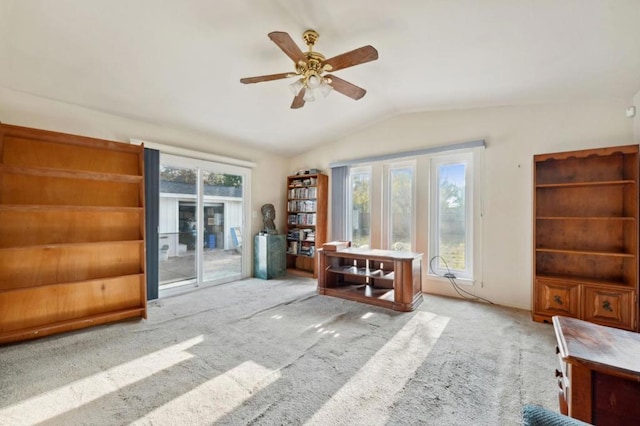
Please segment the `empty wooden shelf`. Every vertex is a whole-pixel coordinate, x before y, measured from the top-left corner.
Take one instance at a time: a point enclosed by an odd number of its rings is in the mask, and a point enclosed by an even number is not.
[[[0,313],[0,343],[27,339],[133,317],[146,317],[146,291],[144,213],[143,147],[114,142],[22,127],[0,124]]]
[[[533,255],[534,273],[532,309],[534,320],[549,321],[555,315],[573,317],[604,325],[638,331],[638,145],[615,147],[539,155],[534,156],[534,240]]]
[[[371,249],[348,248],[341,250],[319,250],[318,293],[375,305],[400,311],[413,311],[422,301],[421,278],[421,270],[422,254],[418,253]]]

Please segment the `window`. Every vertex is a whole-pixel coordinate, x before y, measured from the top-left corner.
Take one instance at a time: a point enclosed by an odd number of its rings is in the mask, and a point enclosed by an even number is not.
[[[482,152],[485,147],[484,140],[472,141],[346,161],[331,164],[332,239],[350,240],[355,247],[419,252],[425,254],[423,273],[427,275],[453,273],[462,283],[471,284],[482,281],[481,240],[481,200]]]
[[[387,166],[385,175],[387,190],[383,202],[387,212],[386,225],[386,248],[391,250],[400,251],[412,251],[415,244],[414,221],[415,223],[414,192],[415,161],[396,163]]]
[[[431,180],[429,207],[430,213],[429,252],[430,266],[437,275],[443,275],[449,271],[459,278],[473,279],[473,160],[472,153],[433,157],[430,162]]]
[[[359,167],[350,169],[349,178],[349,210],[350,214],[347,218],[347,225],[349,232],[349,237],[353,247],[370,248],[371,246],[370,224],[371,216],[371,167]]]

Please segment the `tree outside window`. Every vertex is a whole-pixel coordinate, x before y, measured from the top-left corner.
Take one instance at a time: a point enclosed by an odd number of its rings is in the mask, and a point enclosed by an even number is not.
[[[391,168],[389,172],[390,188],[390,226],[389,249],[397,251],[411,251],[412,247],[413,199],[413,166],[407,166],[405,167],[397,167]]]
[[[466,241],[467,237],[466,226],[465,187],[465,163],[443,165],[439,167],[439,226],[438,237],[439,255],[445,260],[439,259],[439,267],[444,268],[446,263],[452,270],[464,270],[466,265]]]
[[[366,248],[370,247],[370,171],[365,171],[352,173],[350,178],[351,184],[351,237],[352,246]]]

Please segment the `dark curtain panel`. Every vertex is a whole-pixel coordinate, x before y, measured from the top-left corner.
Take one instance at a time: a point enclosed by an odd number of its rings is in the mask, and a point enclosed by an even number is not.
[[[347,240],[346,224],[347,214],[347,189],[349,166],[341,166],[331,168],[331,233],[330,240]]]
[[[145,187],[145,223],[146,245],[146,267],[147,289],[147,300],[157,299],[159,290],[159,245],[158,235],[159,221],[159,151],[151,149],[145,148],[144,157]]]

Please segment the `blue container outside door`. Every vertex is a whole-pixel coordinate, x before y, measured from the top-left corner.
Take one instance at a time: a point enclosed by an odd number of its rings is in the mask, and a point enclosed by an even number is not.
[[[216,248],[216,235],[214,234],[209,234],[208,237],[208,248]]]

